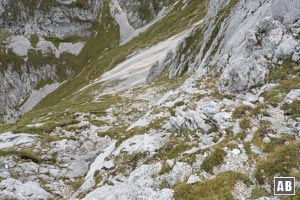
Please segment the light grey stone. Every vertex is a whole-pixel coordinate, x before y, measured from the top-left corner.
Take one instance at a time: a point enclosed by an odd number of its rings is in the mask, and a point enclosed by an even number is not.
[[[165,178],[169,185],[172,186],[179,182],[183,182],[184,181],[190,176],[191,176],[192,172],[192,167],[186,163],[181,162],[177,162],[174,166],[172,170]]]
[[[241,56],[242,57],[237,57],[233,60],[231,60],[230,65],[230,66],[226,68],[220,78],[219,84],[219,88],[221,92],[227,91],[234,92],[239,92],[249,88],[252,86],[263,83],[265,78],[268,73],[268,71],[264,62],[260,60],[256,60],[252,58],[245,58]]]
[[[191,175],[188,179],[187,184],[194,184],[200,181],[201,180],[199,176],[197,175],[193,175],[195,174]]]
[[[25,148],[31,146],[37,142],[38,142],[39,138],[35,135],[31,134],[19,133],[21,134],[14,134],[10,132],[5,133],[1,134],[0,135],[0,149],[5,149],[21,147]]]
[[[264,152],[262,152],[262,150],[258,147],[252,144],[250,148],[251,152],[252,152],[260,156],[264,156]]]
[[[225,112],[221,112],[219,113],[218,113],[213,116],[213,120],[215,121],[217,126],[220,130],[225,130],[223,129],[229,128],[229,127],[234,125],[232,121],[231,122],[232,118],[232,113]]]
[[[300,59],[300,55],[298,53],[294,52],[292,58],[292,59],[294,62],[298,62]]]
[[[263,140],[263,142],[267,144],[271,142],[271,141],[269,137],[265,137]]]
[[[292,103],[297,100],[298,101],[300,101],[300,89],[294,89],[290,91],[287,95],[284,101],[287,103]]]
[[[298,44],[298,43],[293,37],[289,35],[285,35],[282,40],[281,42],[277,48],[275,52],[275,56],[280,59],[286,59],[291,57],[294,52],[296,47]]]
[[[220,111],[220,106],[217,102],[207,99],[202,99],[204,100],[200,100],[197,104],[197,108],[195,109],[199,112],[203,112],[206,116],[211,117],[212,117],[217,113]]]
[[[15,179],[10,178],[4,180],[0,182],[0,188],[1,192],[0,194],[0,198],[5,199],[9,198],[16,199],[24,200],[35,199],[47,199],[52,197],[52,195],[42,188],[38,182],[29,182],[23,183]]]
[[[237,155],[241,153],[242,152],[238,149],[233,149],[232,152],[234,155]]]
[[[206,116],[205,116],[200,112],[195,111],[191,110],[187,110],[189,111],[182,111],[176,112],[177,117],[171,117],[166,127],[167,129],[172,130],[182,130],[186,128],[192,131],[199,129],[206,131],[208,131],[211,127],[205,120]]]

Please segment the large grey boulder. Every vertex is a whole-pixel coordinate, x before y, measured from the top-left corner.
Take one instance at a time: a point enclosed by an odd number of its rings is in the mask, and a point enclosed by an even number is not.
[[[296,46],[300,43],[296,40],[295,40],[293,36],[289,35],[285,35],[282,40],[278,47],[277,48],[275,52],[275,56],[280,59],[285,59],[289,58],[293,55],[293,51],[294,53]]]
[[[266,67],[265,63],[262,61],[257,60],[254,58],[246,58],[242,56],[238,58],[236,58],[231,60],[229,65],[224,71],[220,78],[219,83],[219,90],[222,92],[226,91],[235,92],[239,92],[249,88],[255,85],[264,83],[265,78],[268,73],[268,69]]]
[[[15,179],[9,178],[10,179],[6,179],[1,182],[0,183],[0,199],[12,199],[27,200],[44,199],[48,199],[52,197],[52,195],[50,194],[42,188],[38,182],[29,182],[23,183]]]
[[[253,15],[249,15],[239,21],[236,20],[242,15],[242,11],[238,13],[238,9],[232,11],[232,16],[229,20],[229,24],[226,30],[224,39],[221,43],[222,47],[211,63],[218,63],[220,67],[224,67],[225,69],[220,77],[219,86],[220,91],[238,92],[243,91],[258,84],[263,84],[265,77],[269,74],[268,66],[270,65],[270,61],[287,59],[292,57],[299,43],[299,41],[289,32],[289,28],[287,24],[292,24],[300,19],[300,0],[294,0],[284,1],[278,0],[271,1],[264,1]],[[258,4],[250,3],[245,3],[239,2],[238,6],[248,9],[254,8]],[[238,32],[231,35],[227,35],[228,33],[233,31],[233,28],[238,28]],[[218,55],[228,55],[224,62]],[[236,19],[232,17],[236,15]],[[236,40],[234,42],[230,40]]]

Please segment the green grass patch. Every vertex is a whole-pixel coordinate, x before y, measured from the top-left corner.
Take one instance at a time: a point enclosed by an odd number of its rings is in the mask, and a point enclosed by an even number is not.
[[[281,93],[279,89],[274,89],[263,93],[262,95],[266,101],[270,103],[273,106],[277,106],[283,99],[283,95],[282,97]]]
[[[232,195],[232,191],[237,181],[241,181],[250,186],[250,182],[249,178],[242,174],[233,172],[225,172],[227,173],[222,173],[218,175],[213,179],[207,180],[203,182],[198,183],[194,185],[190,185],[183,183],[178,184],[173,188],[175,192],[175,199],[178,200],[232,200],[236,199]]]
[[[300,72],[300,68],[297,68],[297,64],[290,59],[286,59],[288,60],[285,60],[282,66],[275,66],[275,68],[270,70],[271,71],[269,76],[266,78],[266,82],[277,82],[285,80],[288,80],[292,76]]]
[[[243,128],[241,129],[246,130],[250,128],[251,126],[251,125],[250,121],[248,117],[243,117],[241,121],[239,123],[240,128]]]
[[[0,155],[1,157],[5,157],[9,156],[14,155],[23,160],[28,160],[38,164],[41,163],[41,159],[40,159],[38,154],[34,153],[31,149],[26,149],[22,150],[0,150]]]
[[[178,101],[180,102],[176,102],[173,107],[174,108],[179,107],[184,105],[184,102],[182,101]]]
[[[267,192],[262,188],[258,187],[254,188],[252,191],[251,198],[256,199],[261,197],[265,197],[269,196]]]
[[[213,153],[205,158],[201,166],[201,168],[207,172],[212,173],[213,173],[213,168],[222,164],[224,160],[224,159],[227,154],[223,149],[219,148],[217,148]]]
[[[262,114],[266,115],[266,113],[264,113],[264,108],[265,110],[267,106],[263,103],[258,104],[252,111],[251,109],[251,114],[256,116],[260,114]]]
[[[171,167],[165,162],[164,162],[161,169],[159,173],[159,175],[161,175],[169,173],[172,169],[172,167]]]
[[[129,154],[125,154],[119,155],[115,158],[116,167],[117,166],[115,170],[114,168],[114,173],[124,173],[132,171],[136,168],[139,162],[140,162],[148,156],[148,152],[137,152],[139,153],[134,153],[130,155]],[[127,173],[126,175],[128,175]]]
[[[103,179],[103,178],[101,174],[100,170],[96,170],[93,177],[94,177],[95,185],[98,185]]]
[[[248,114],[252,109],[251,107],[243,105],[239,105],[241,106],[236,107],[232,115],[233,118],[236,119],[242,118]]]
[[[285,113],[289,113],[290,117],[295,118],[300,117],[300,101],[298,100],[293,101],[291,104],[284,104],[282,107],[285,112]]]
[[[190,157],[186,157],[184,153],[186,151],[192,148],[194,146],[188,143],[188,132],[184,132],[186,133],[181,133],[184,135],[178,135],[172,134],[169,139],[164,145],[151,159],[152,162],[153,160],[160,161],[165,161],[169,159],[175,159],[178,161],[187,160],[185,159],[190,159]]]
[[[271,90],[264,92],[262,95],[265,99],[266,100],[274,106],[276,106],[280,103],[281,103],[287,93],[288,93],[293,89],[299,89],[300,87],[300,77],[294,75],[300,72],[300,70],[299,66],[292,61],[291,60],[287,60],[283,63],[282,67],[277,66],[276,68],[271,71],[269,77],[267,77],[266,81],[269,82],[279,83],[279,86]]]
[[[77,177],[75,179],[76,181],[72,183],[73,190],[76,191],[79,189],[84,182],[84,177],[82,176]]]
[[[273,180],[274,176],[283,176],[290,177],[288,176],[296,177],[298,180],[300,177],[300,159],[299,161],[300,153],[300,143],[298,142],[293,142],[286,145],[279,147],[269,154],[266,160],[261,161],[257,166],[255,174],[257,181],[261,184],[268,183],[272,185],[273,185]]]

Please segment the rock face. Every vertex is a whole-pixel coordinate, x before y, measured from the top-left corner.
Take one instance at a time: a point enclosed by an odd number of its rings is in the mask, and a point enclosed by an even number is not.
[[[78,56],[83,48],[84,44],[80,43],[80,39],[74,40],[75,43],[62,42],[65,37],[83,37],[88,38],[93,36],[95,31],[93,26],[103,11],[103,1],[91,1],[87,2],[67,1],[51,1],[51,2],[40,0],[32,2],[15,2],[10,0],[0,1],[0,25],[1,33],[6,37],[1,38],[0,49],[0,54],[3,59],[0,62],[0,123],[6,122],[10,123],[15,121],[20,115],[28,111],[32,106],[22,111],[21,107],[29,97],[34,95],[34,90],[37,91],[45,86],[50,88],[39,91],[45,95],[38,95],[44,97],[59,86],[58,82],[63,82],[78,72],[65,64],[62,65],[64,59],[58,59],[63,54],[68,54]],[[35,105],[43,98],[31,98],[31,104]],[[61,40],[57,47],[53,44],[55,39]],[[33,34],[38,36],[34,41],[32,40]],[[52,82],[56,84],[51,86]],[[51,38],[46,40],[44,38]]]
[[[105,4],[103,0],[80,1],[76,0],[60,1],[55,1],[48,2],[43,0],[39,0],[29,4],[21,2],[16,3],[11,0],[2,0],[0,3],[0,23],[11,33],[29,35],[35,33],[41,36],[49,36],[61,38],[77,35],[83,37],[92,36],[96,30],[92,27],[98,22],[99,17],[107,11],[104,10]],[[164,8],[170,5],[174,1],[170,0],[164,1],[151,1],[147,0],[142,2],[138,0],[124,1],[118,0],[114,3],[118,3],[126,15],[122,17],[128,18],[129,25],[136,29],[142,28],[152,21],[159,13]]]
[[[294,54],[294,60],[299,50],[299,37],[288,30],[299,26],[299,1],[283,1],[271,0],[265,1],[261,0],[249,1],[236,1],[238,2],[217,0],[215,1],[210,1],[207,18],[209,22],[195,26],[194,30],[178,48],[177,54],[174,55],[171,61],[166,61],[166,66],[170,67],[170,77],[173,78],[186,72],[192,73],[198,70],[198,74],[204,70],[209,71],[216,70],[222,74],[219,80],[219,90],[223,92],[240,92],[258,84],[263,84],[265,79],[269,72],[270,63],[276,63],[281,60],[290,59]],[[162,69],[157,68],[158,71]]]
[[[173,0],[160,1],[158,0],[145,0],[141,1],[133,0],[125,1],[119,0],[120,6],[124,9],[127,14],[129,23],[136,29],[143,27],[153,20],[159,13],[163,8],[165,8],[173,2],[175,1]]]
[[[82,37],[91,36],[92,34],[91,30],[87,30],[92,26],[93,21],[97,20],[98,16],[102,11],[103,5],[103,1],[75,2],[77,1],[54,1],[48,2],[41,0],[36,1],[29,4],[21,2],[16,3],[13,1],[10,0],[1,2],[3,10],[1,14],[2,23],[9,32],[16,34],[16,33],[28,35],[35,33],[41,36],[49,36],[63,38],[69,36],[78,35]]]
[[[7,70],[2,73],[0,71],[0,78],[1,82],[0,89],[1,94],[0,95],[0,115],[4,116],[0,121],[1,122],[12,122],[20,115],[21,110],[15,108],[19,105],[26,102],[28,96],[39,81],[50,79],[51,80],[55,80],[57,76],[56,73],[56,66],[46,65],[39,69],[35,69],[34,67],[29,67],[25,65],[21,66],[21,71],[19,72],[15,71],[12,65],[9,65]]]
[[[300,2],[297,0],[282,1],[278,0],[273,0],[271,8],[274,19],[280,21],[285,24],[291,24],[295,23],[299,20],[300,16],[300,12],[299,10],[300,6]]]
[[[219,86],[220,91],[228,91],[237,92],[242,91],[258,84],[262,84],[269,71],[268,65],[270,60],[273,61],[291,58],[300,42],[288,31],[289,26],[285,23],[296,23],[291,26],[297,26],[297,21],[295,21],[295,17],[299,14],[299,10],[295,8],[298,1],[291,1],[295,3],[295,7],[292,8],[284,4],[287,2],[279,1],[252,1],[244,4],[239,2],[229,18],[230,22],[228,23],[224,38],[221,42],[219,48],[213,58],[220,67],[225,67],[220,79]],[[275,10],[279,7],[281,8],[285,7],[287,12],[292,16],[290,17],[285,16],[283,23],[277,18],[281,15]],[[251,14],[237,12],[243,8],[249,10],[257,10]],[[230,33],[235,34],[229,39]],[[272,13],[268,13],[270,9]],[[273,14],[277,12],[277,16]],[[294,17],[294,21],[290,19]],[[222,54],[222,58],[218,56]]]

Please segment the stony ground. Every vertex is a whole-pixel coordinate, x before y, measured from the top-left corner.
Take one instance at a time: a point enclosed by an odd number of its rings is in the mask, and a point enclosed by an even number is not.
[[[261,94],[272,90],[274,84],[268,84],[245,93],[234,96],[219,94],[216,90],[213,78],[205,78],[200,81],[190,78],[184,81],[182,86],[177,87],[162,80],[155,82],[149,86],[144,85],[138,86],[117,94],[122,100],[101,113],[74,113],[74,124],[56,128],[46,135],[2,133],[0,138],[1,142],[1,162],[1,198],[34,199],[56,198],[73,199],[79,198],[90,199],[133,199],[139,196],[146,199],[172,199],[181,193],[181,187],[193,187],[214,180],[218,177],[233,173],[229,178],[236,179],[230,186],[229,192],[237,199],[245,199],[260,197],[259,194],[268,196],[272,194],[271,184],[268,180],[269,173],[259,174],[258,167],[269,161],[273,154],[282,147],[296,145],[299,151],[299,145],[294,141],[299,139],[299,118],[290,119],[290,113],[277,106],[269,105],[266,99]],[[296,100],[300,100],[299,90],[293,89],[284,98],[285,105],[290,105]],[[43,118],[35,119],[35,124],[28,124],[29,127],[40,127],[45,126],[47,115]],[[299,166],[297,163],[293,168],[296,174]]]

